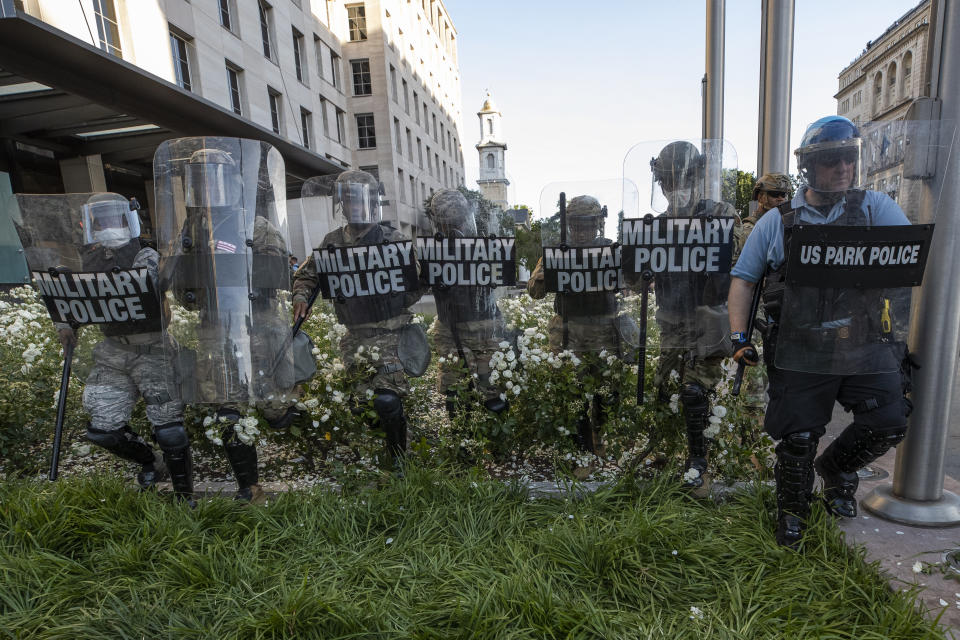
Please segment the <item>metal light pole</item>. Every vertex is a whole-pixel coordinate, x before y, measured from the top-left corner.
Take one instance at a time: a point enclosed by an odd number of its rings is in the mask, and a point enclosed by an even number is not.
[[[725,8],[725,0],[706,0],[706,68],[702,87],[704,95],[703,120],[703,140],[719,141],[716,149],[706,148],[702,149],[707,157],[706,176],[706,183],[708,190],[706,197],[719,201],[721,180],[723,124]]]
[[[792,87],[794,25],[795,7],[794,0],[763,0],[762,8],[758,146],[757,153],[757,177],[773,172],[787,174],[789,166]]]
[[[933,0],[931,37],[935,39],[931,48],[930,65],[930,95],[941,108],[939,122],[934,109],[932,125],[940,127],[935,175],[926,182],[919,212],[921,220],[931,220],[937,211],[936,230],[921,290],[911,318],[911,342],[922,366],[914,375],[913,403],[915,407],[907,437],[898,448],[893,484],[879,487],[863,500],[863,506],[879,516],[899,522],[930,526],[944,526],[960,523],[960,497],[943,489],[944,458],[960,337],[960,281],[955,277],[960,271],[960,214],[955,205],[960,199],[960,165],[950,153],[955,141],[956,126],[960,119],[960,0]]]

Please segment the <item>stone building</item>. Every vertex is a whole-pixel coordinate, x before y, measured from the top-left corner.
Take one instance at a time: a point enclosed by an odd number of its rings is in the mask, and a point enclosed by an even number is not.
[[[51,193],[108,189],[139,200],[149,206],[152,200],[151,163],[154,150],[165,139],[195,134],[257,138],[276,146],[286,161],[290,248],[301,260],[326,231],[325,211],[304,211],[298,198],[304,179],[356,167],[371,171],[385,184],[385,214],[408,232],[416,225],[423,200],[437,189],[464,183],[456,30],[441,0],[76,0],[0,0],[0,210],[9,192]],[[8,221],[0,218],[0,263],[9,265],[16,240]]]
[[[930,0],[925,0],[899,18],[876,39],[868,42],[862,53],[839,73],[839,91],[835,94],[838,114],[849,118],[861,128],[864,146],[863,181],[867,188],[885,192],[895,199],[913,220],[920,195],[920,185],[910,180],[904,180],[903,169],[906,130],[905,117],[912,101],[924,93],[923,73],[926,63],[931,4]]]
[[[477,113],[479,120],[481,132],[481,140],[476,146],[479,156],[479,178],[477,182],[479,188],[484,197],[502,209],[506,209],[508,205],[508,195],[507,188],[510,183],[506,177],[505,160],[505,154],[507,146],[502,137],[501,122],[502,115],[497,109],[489,92],[488,92],[481,111]]]

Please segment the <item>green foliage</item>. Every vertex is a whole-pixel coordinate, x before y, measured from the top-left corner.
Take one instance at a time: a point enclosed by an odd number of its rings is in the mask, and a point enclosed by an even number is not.
[[[818,505],[814,511],[803,554],[785,550],[773,543],[772,493],[764,486],[724,504],[693,500],[672,482],[626,483],[572,499],[533,499],[513,485],[411,466],[403,479],[342,494],[319,490],[281,495],[260,508],[244,507],[224,499],[203,500],[195,511],[151,494],[137,494],[114,479],[78,479],[60,483],[8,482],[0,486],[0,635],[23,640],[62,638],[424,638],[774,638],[943,639],[943,632],[923,616],[912,592],[894,591],[859,549],[851,550]]]
[[[749,205],[752,198],[752,192],[756,179],[755,173],[738,170],[731,171],[724,171],[722,188],[724,200],[733,203],[738,214],[742,217],[749,215]]]
[[[521,226],[516,227],[515,234],[516,238],[515,249],[518,263],[532,271],[535,266],[542,255],[541,228],[542,224],[542,220],[536,220],[531,225],[530,231]]]

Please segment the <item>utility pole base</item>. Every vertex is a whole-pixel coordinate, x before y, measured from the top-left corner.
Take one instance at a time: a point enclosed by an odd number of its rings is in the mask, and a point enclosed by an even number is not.
[[[894,495],[892,484],[886,484],[876,488],[861,501],[861,505],[872,514],[887,520],[915,526],[938,527],[946,527],[960,524],[960,496],[949,491],[944,490],[940,499],[933,501],[917,501]]]

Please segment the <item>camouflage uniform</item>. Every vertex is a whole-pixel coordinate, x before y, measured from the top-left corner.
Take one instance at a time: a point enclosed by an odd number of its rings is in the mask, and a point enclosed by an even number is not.
[[[486,400],[499,398],[501,391],[497,386],[490,384],[489,379],[492,370],[489,363],[493,355],[499,348],[499,340],[490,337],[503,330],[503,322],[498,318],[457,322],[457,331],[468,374],[477,374],[475,381],[477,388]],[[459,356],[457,344],[449,324],[438,321],[434,325],[434,345],[438,353],[444,356],[453,354],[455,358]],[[445,393],[459,384],[463,384],[462,364],[455,362],[447,362],[440,365],[438,388],[441,393]]]
[[[403,397],[409,394],[409,383],[398,354],[399,330],[412,322],[413,317],[409,309],[422,295],[421,289],[403,294],[402,311],[385,320],[361,323],[353,322],[345,316],[338,303],[334,305],[338,320],[346,326],[347,332],[340,340],[340,350],[346,364],[355,374],[366,370],[369,364],[366,360],[360,361],[357,356],[357,350],[362,346],[367,350],[376,347],[379,351],[379,359],[374,371],[358,382],[354,392],[363,395],[368,390],[383,389],[390,390]],[[311,293],[320,281],[312,253],[295,274],[293,286],[293,302],[308,302]],[[348,225],[328,233],[319,246],[348,246],[364,243],[363,238],[353,238]],[[380,224],[384,242],[393,242],[408,239],[388,224]]]

